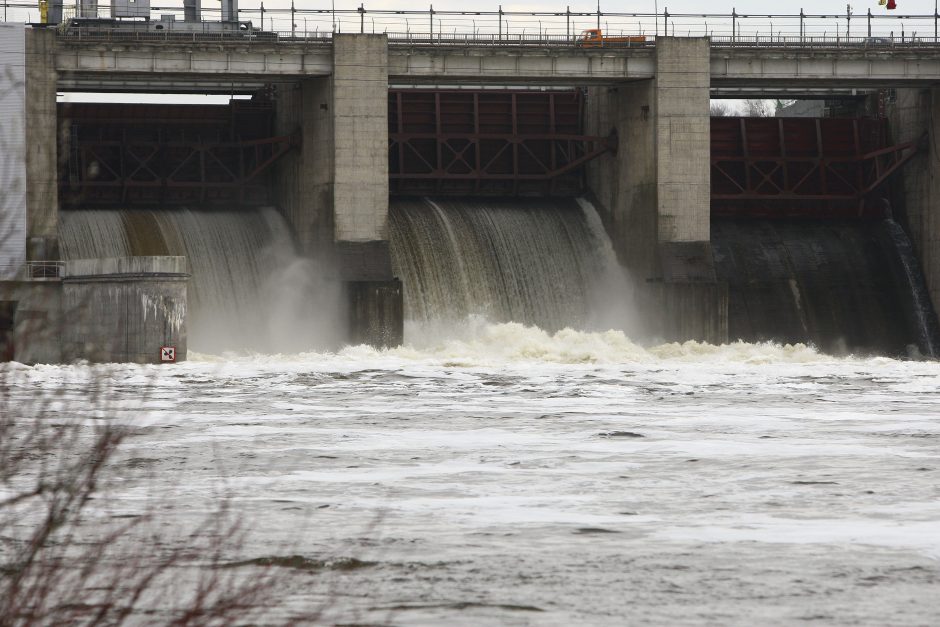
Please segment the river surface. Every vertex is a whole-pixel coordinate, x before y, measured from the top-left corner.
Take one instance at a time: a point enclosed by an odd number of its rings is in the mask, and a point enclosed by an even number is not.
[[[131,480],[110,495],[113,507],[132,513],[148,496],[159,492],[181,524],[211,513],[220,494],[228,494],[252,532],[231,560],[298,555],[315,560],[348,561],[358,567],[297,572],[280,608],[272,609],[271,622],[299,607],[321,607],[329,623],[416,625],[824,624],[829,625],[940,625],[940,363],[829,357],[804,347],[741,344],[719,347],[690,343],[641,349],[619,333],[592,334],[563,331],[554,336],[514,324],[480,325],[462,340],[426,341],[423,347],[380,352],[358,346],[333,354],[215,357],[202,354],[176,366],[18,367],[11,395],[24,401],[57,390],[63,413],[135,426],[120,463],[150,470],[149,481]],[[90,376],[105,388],[102,395],[89,393]]]

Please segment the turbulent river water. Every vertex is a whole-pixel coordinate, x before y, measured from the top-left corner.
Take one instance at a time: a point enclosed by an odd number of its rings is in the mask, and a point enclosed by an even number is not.
[[[135,429],[117,465],[126,478],[108,497],[111,516],[133,515],[157,493],[167,521],[190,526],[214,510],[220,494],[229,494],[251,534],[226,560],[297,556],[351,566],[297,571],[280,606],[270,610],[272,624],[299,608],[319,607],[330,624],[458,625],[767,624],[932,625],[940,616],[940,364],[882,359],[831,358],[808,348],[757,344],[636,346],[619,332],[585,333],[563,330],[553,335],[522,325],[475,322],[444,340],[411,328],[412,346],[382,353],[360,346],[329,354],[215,357],[203,354],[177,366],[8,366],[9,395],[16,404],[55,394],[54,415],[132,425]]]
[[[936,625],[940,616],[940,363],[828,356],[809,347],[768,344],[637,344],[631,341],[629,287],[593,209],[583,201],[398,200],[391,208],[392,262],[405,283],[406,347],[385,352],[353,346],[334,352],[214,355],[219,347],[301,351],[333,332],[321,319],[336,294],[308,281],[322,270],[296,259],[290,233],[274,209],[246,213],[84,211],[67,214],[62,225],[66,257],[139,254],[186,254],[193,270],[190,361],[167,367],[126,365],[6,366],[4,389],[15,407],[34,407],[51,398],[48,417],[125,424],[134,429],[115,466],[119,480],[95,506],[99,520],[123,520],[156,507],[162,530],[195,528],[227,497],[249,533],[222,561],[268,561],[294,571],[266,619],[275,624],[297,612],[323,611],[322,622],[349,625],[528,625],[715,624]]]

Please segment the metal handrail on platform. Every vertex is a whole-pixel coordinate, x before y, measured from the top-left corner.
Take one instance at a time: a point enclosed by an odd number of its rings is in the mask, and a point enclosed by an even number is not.
[[[34,280],[61,279],[64,275],[65,262],[59,261],[45,260],[47,261],[27,261],[21,264],[15,265],[8,264],[0,265],[0,277],[8,277],[8,280],[20,281],[25,280]]]

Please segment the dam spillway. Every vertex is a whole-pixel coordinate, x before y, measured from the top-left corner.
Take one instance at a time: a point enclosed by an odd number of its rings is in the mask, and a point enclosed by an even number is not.
[[[192,266],[193,329],[233,329],[244,345],[270,346],[264,326],[287,327],[254,301],[279,302],[260,287],[284,276],[301,317],[292,332],[303,333],[310,319],[331,326],[336,310],[347,328],[338,341],[393,346],[402,340],[402,319],[432,321],[472,315],[536,324],[547,329],[631,326],[638,338],[719,343],[746,337],[824,344],[838,336],[847,349],[902,353],[912,343],[931,355],[928,326],[894,322],[891,339],[849,330],[854,321],[839,322],[845,304],[798,327],[773,316],[741,315],[755,309],[746,292],[761,282],[728,274],[729,249],[757,269],[763,253],[726,239],[749,231],[746,220],[850,220],[853,233],[895,211],[898,226],[912,236],[902,273],[880,274],[876,246],[861,264],[832,263],[828,284],[885,290],[886,297],[866,299],[879,320],[903,310],[906,320],[931,319],[940,284],[933,243],[932,189],[919,138],[930,125],[902,110],[860,104],[848,120],[710,119],[709,44],[706,39],[663,37],[647,50],[653,77],[631,82],[549,85],[527,88],[486,85],[439,88],[389,83],[388,41],[380,35],[335,35],[330,74],[279,80],[230,105],[56,105],[55,68],[57,34],[28,30],[31,69],[23,94],[43,106],[24,108],[28,146],[54,146],[55,150],[26,152],[28,214],[21,208],[26,261],[52,263],[50,277],[30,266],[17,275],[28,280],[64,278],[61,265],[89,255],[186,255]],[[74,242],[70,212],[117,211],[124,217],[100,218],[101,242]],[[15,285],[4,299],[13,327],[44,316],[19,294],[50,287]],[[266,211],[282,220],[283,234],[273,227],[209,225],[215,218],[249,222]],[[823,231],[803,230],[804,246],[786,245],[792,256],[825,244]],[[588,198],[600,217],[583,223],[574,198]],[[918,306],[884,304],[900,293],[902,280]],[[766,275],[760,280],[810,286],[811,279]],[[613,257],[631,278],[608,280]],[[875,273],[857,281],[847,273],[849,266]],[[802,300],[785,308],[800,311],[808,291],[787,289]],[[295,261],[267,263],[273,248]],[[629,303],[598,304],[598,292]],[[735,230],[722,227],[726,218],[742,221]]]
[[[747,342],[770,341],[811,344],[833,354],[936,355],[937,329],[929,302],[916,295],[924,290],[919,268],[912,277],[906,271],[909,243],[897,224],[888,220],[862,222],[846,220],[779,220],[718,218],[712,222],[716,267],[720,280],[729,285],[729,334]]]
[[[492,322],[519,322],[552,332],[567,327],[584,330],[619,329],[640,340],[647,336],[633,302],[634,285],[619,266],[610,241],[592,205],[583,199],[553,199],[419,197],[393,199],[390,212],[391,254],[395,274],[403,280],[405,318],[415,329],[460,324],[473,315]],[[190,262],[190,344],[197,351],[249,350],[275,352],[335,348],[344,307],[335,281],[319,278],[324,271],[299,256],[287,222],[274,208],[251,210],[80,210],[63,212],[61,239],[65,259],[183,254]],[[923,303],[912,298],[913,289],[903,275],[901,258],[887,226],[879,222],[780,221],[719,218],[712,225],[718,278],[729,285],[729,333],[734,339],[811,344],[829,352],[907,355],[913,350],[930,355],[937,332],[916,314]]]
[[[75,259],[166,255],[187,257],[191,278],[189,285],[190,343],[194,350],[206,352],[241,350],[276,352],[331,347],[338,332],[332,325],[338,324],[338,290],[311,262],[300,257],[288,225],[275,208],[264,207],[239,211],[172,209],[165,210],[117,209],[77,210],[63,212],[60,233],[63,258]]]
[[[392,264],[405,286],[405,318],[416,322],[459,321],[476,314],[494,322],[520,322],[553,331],[566,327],[591,328],[607,325],[626,330],[634,322],[629,301],[631,286],[624,272],[619,268],[609,240],[592,205],[585,200],[558,198],[517,199],[509,198],[396,198],[390,207]]]
[[[417,324],[449,324],[474,315],[493,321],[513,321],[545,328],[618,329],[653,342],[668,337],[636,311],[651,277],[639,273],[630,280],[617,262],[630,259],[639,230],[625,233],[601,220],[593,204],[571,194],[585,185],[583,169],[564,169],[564,186],[535,172],[563,152],[571,159],[578,141],[561,144],[540,138],[553,131],[577,138],[584,93],[531,94],[396,90],[389,95],[391,188],[388,215],[389,270],[402,281],[404,319]],[[859,197],[880,180],[865,165],[866,155],[888,142],[884,120],[789,120],[718,118],[712,126],[713,181],[711,239],[717,281],[728,286],[727,339],[812,344],[829,351],[891,354],[934,354],[938,341],[935,327],[917,322],[934,319],[929,297],[914,300],[890,239],[874,235],[885,201]],[[236,203],[220,169],[198,186],[183,182],[169,186],[170,197],[152,185],[150,170],[135,175],[128,190],[138,209],[82,209],[63,211],[60,234],[63,258],[184,254],[191,263],[191,333],[196,350],[303,350],[336,346],[346,305],[335,280],[343,270],[306,245],[293,210],[257,206],[261,199],[277,196],[271,171]],[[112,174],[83,183],[85,170],[116,135],[112,128],[103,143],[98,129],[108,107],[86,106],[65,109],[78,128],[79,167],[62,179],[64,197],[76,206],[112,206],[119,196]],[[246,119],[251,138],[263,137],[274,108],[257,106],[188,108],[174,137],[186,138],[189,155],[208,132],[213,141],[234,136],[224,121]],[[172,108],[114,108],[120,128],[145,142],[134,150],[160,140],[159,122],[174,116]],[[531,133],[527,161],[511,162],[513,133]],[[211,195],[216,200],[196,210],[172,205],[200,197]],[[478,160],[487,153],[491,170],[473,169],[463,155],[469,150]],[[644,306],[688,309],[697,303],[662,302]],[[408,195],[425,187],[444,192],[433,196]],[[475,136],[484,119],[495,136]],[[907,157],[888,151],[891,168]],[[813,161],[813,153],[830,157],[832,164]],[[534,176],[517,187],[511,176]],[[430,178],[438,169],[448,174],[441,180]],[[146,209],[158,199],[169,206]],[[134,122],[148,111],[157,117]],[[196,165],[185,157],[190,174]]]
[[[403,279],[406,320],[419,323],[455,323],[476,315],[495,322],[520,322],[553,331],[569,326],[582,329],[631,328],[630,285],[618,266],[610,243],[591,204],[577,199],[490,199],[416,198],[393,200],[390,210],[392,258],[396,275]],[[72,210],[63,212],[60,234],[64,259],[161,255],[187,256],[190,266],[190,345],[197,351],[251,350],[272,351],[322,350],[334,347],[343,310],[335,280],[320,276],[331,272],[300,257],[287,222],[273,207],[250,210]]]

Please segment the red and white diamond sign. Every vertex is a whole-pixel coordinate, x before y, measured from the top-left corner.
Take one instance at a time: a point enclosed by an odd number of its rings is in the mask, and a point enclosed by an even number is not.
[[[169,346],[165,346],[160,348],[160,356],[161,362],[176,362],[176,351],[175,347]]]

